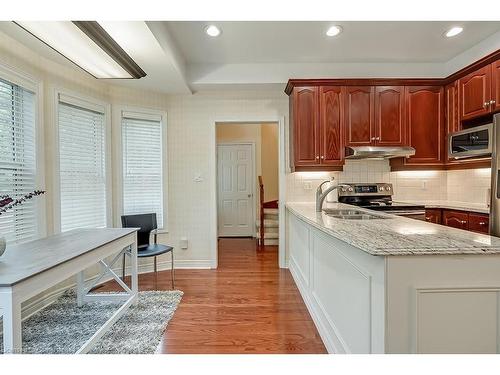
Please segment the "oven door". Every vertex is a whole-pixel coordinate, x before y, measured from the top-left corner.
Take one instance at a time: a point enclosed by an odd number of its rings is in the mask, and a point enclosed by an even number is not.
[[[395,210],[393,211],[387,211],[387,213],[390,213],[395,215],[414,219],[419,220],[425,221],[425,210]]]
[[[452,133],[449,135],[448,142],[448,155],[450,159],[456,159],[472,157],[490,156],[492,152],[492,124],[483,125],[461,131]]]

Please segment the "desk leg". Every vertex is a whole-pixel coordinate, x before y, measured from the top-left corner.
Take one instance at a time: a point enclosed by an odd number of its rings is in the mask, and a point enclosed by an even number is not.
[[[83,305],[85,292],[85,290],[84,271],[82,271],[77,273],[76,277],[77,291],[77,304],[79,308]]]
[[[134,304],[137,304],[138,298],[137,300],[138,294],[138,269],[137,248],[137,241],[131,245],[131,287],[132,293],[135,297]]]
[[[22,343],[21,320],[21,303],[15,300],[11,290],[0,294],[0,306],[2,306],[3,314],[3,337],[4,353],[22,353]]]

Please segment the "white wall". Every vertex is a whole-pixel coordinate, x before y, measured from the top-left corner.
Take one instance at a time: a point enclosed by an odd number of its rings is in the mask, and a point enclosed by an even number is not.
[[[373,160],[346,161],[343,172],[295,172],[287,175],[287,200],[292,201],[314,201],[316,188],[324,180],[334,177],[336,182],[389,182],[393,184],[394,190],[394,200],[430,202],[443,201],[486,206],[489,198],[490,178],[491,169],[487,168],[479,169],[439,171],[404,171],[390,172],[389,161]],[[311,183],[311,189],[305,189],[307,183]]]

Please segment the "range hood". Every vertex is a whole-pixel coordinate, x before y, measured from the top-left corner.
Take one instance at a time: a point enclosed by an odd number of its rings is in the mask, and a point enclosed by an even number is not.
[[[404,147],[389,146],[387,147],[381,146],[359,146],[355,147],[345,147],[345,159],[387,159],[401,157],[409,157],[415,154],[415,148],[406,146]]]

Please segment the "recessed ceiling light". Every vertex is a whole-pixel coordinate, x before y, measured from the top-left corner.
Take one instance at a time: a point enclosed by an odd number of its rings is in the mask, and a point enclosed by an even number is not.
[[[459,34],[463,31],[463,28],[458,26],[456,26],[451,28],[446,32],[445,36],[447,37],[451,37],[455,36]]]
[[[326,31],[326,35],[329,36],[335,36],[341,33],[342,31],[342,27],[340,26],[332,26]]]
[[[210,25],[205,28],[206,35],[207,34],[212,37],[216,37],[220,35],[221,34],[221,30],[216,26],[214,25]]]

